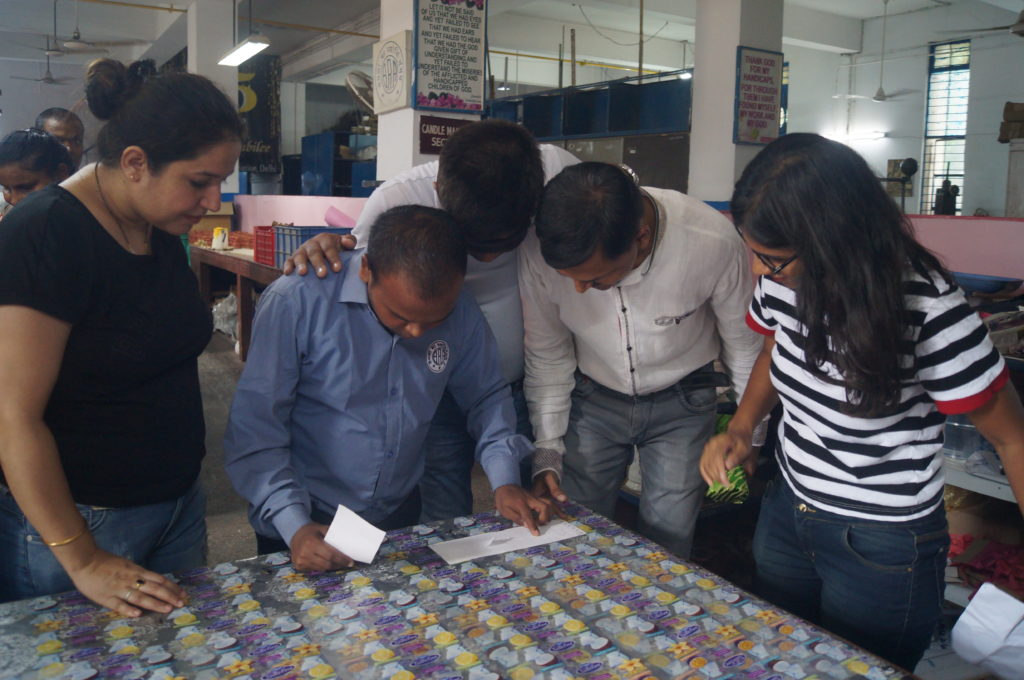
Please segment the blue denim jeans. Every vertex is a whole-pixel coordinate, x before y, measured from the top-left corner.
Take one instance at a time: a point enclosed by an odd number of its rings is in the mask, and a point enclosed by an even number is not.
[[[476,442],[468,432],[466,416],[446,390],[430,425],[424,445],[426,461],[424,474],[419,485],[422,501],[420,520],[424,522],[446,519],[471,514],[473,509],[471,474],[475,459]],[[516,431],[533,441],[533,434],[522,386],[520,380],[511,388],[517,418]],[[523,460],[521,472],[525,473],[525,482],[530,478],[530,460]]]
[[[757,569],[755,590],[765,599],[821,626],[912,672],[926,649],[939,620],[944,589],[944,570],[950,540],[943,506],[926,517],[906,522],[881,522],[841,516],[805,504],[793,493],[785,479],[778,477],[770,483],[762,502],[753,548]]]
[[[183,496],[175,500],[147,505],[122,508],[101,508],[84,505],[77,505],[99,547],[158,573],[168,573],[203,565],[206,561],[205,496],[198,481]],[[22,513],[8,489],[0,486],[0,575],[0,602],[27,598],[71,590],[74,585],[52,553]]]
[[[688,557],[692,545],[694,528],[706,488],[699,471],[699,460],[705,443],[712,434],[716,409],[715,387],[687,387],[679,384],[652,395],[635,398],[605,388],[577,373],[566,436],[562,488],[570,498],[607,517],[613,517],[619,489],[634,455],[634,446],[638,450],[642,479],[639,519],[639,531],[681,557]]]

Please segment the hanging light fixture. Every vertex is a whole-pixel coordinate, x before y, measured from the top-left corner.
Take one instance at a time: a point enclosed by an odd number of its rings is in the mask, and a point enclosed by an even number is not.
[[[218,64],[225,66],[238,66],[265,49],[270,46],[270,42],[268,38],[257,33],[253,35],[252,26],[252,17],[253,7],[255,0],[249,0],[249,35],[242,41],[237,44],[219,60]]]

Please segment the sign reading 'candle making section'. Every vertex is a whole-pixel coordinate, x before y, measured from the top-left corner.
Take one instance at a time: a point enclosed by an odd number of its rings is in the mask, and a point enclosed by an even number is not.
[[[416,107],[467,112],[478,112],[482,110],[484,90],[484,36],[486,13],[486,0],[419,0],[417,9],[416,96]]]
[[[737,50],[736,95],[734,130],[734,143],[751,144],[767,144],[778,138],[780,125],[780,102],[782,86],[783,53],[740,46]]]

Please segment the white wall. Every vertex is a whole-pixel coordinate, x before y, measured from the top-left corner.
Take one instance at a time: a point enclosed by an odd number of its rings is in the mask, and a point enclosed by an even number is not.
[[[945,32],[960,27],[982,27],[1013,23],[1013,14],[974,0],[965,0],[950,6],[894,16],[888,19],[884,83],[885,91],[917,90],[883,103],[857,100],[850,107],[849,131],[883,130],[889,133],[889,138],[870,142],[850,142],[879,174],[885,173],[886,159],[910,157],[923,161],[923,135],[927,86],[929,42],[955,40],[971,36],[971,76],[967,130],[965,179],[963,189],[963,214],[971,216],[976,208],[983,208],[995,216],[1005,215],[1008,146],[995,142],[1004,101],[1024,101],[1024,39],[1004,32],[968,35]],[[863,52],[854,57],[850,76],[851,92],[871,96],[878,87],[881,19],[865,22]],[[913,204],[908,201],[908,211],[916,212],[919,205],[919,184],[915,181]],[[820,88],[832,87],[831,83],[820,82]]]
[[[84,67],[76,64],[64,64],[55,59],[51,63],[51,72],[54,78],[68,78],[68,83],[51,85],[12,78],[11,76],[38,78],[44,76],[45,64],[37,62],[5,60],[0,63],[0,107],[2,111],[0,118],[0,138],[15,130],[32,126],[38,113],[49,107],[60,107],[71,109],[83,96],[83,83]]]
[[[789,68],[788,106],[789,112],[788,132],[821,132],[845,126],[846,102],[832,99],[835,75],[841,64],[846,63],[847,58],[835,53],[784,44],[782,49]]]

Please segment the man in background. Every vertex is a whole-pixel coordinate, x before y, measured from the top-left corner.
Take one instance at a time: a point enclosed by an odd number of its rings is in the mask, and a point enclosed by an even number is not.
[[[44,130],[54,136],[67,149],[72,158],[73,165],[71,169],[72,173],[80,167],[84,151],[84,126],[80,118],[74,113],[66,109],[54,106],[43,111],[37,116],[34,127]]]

